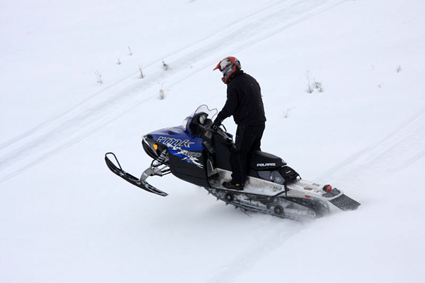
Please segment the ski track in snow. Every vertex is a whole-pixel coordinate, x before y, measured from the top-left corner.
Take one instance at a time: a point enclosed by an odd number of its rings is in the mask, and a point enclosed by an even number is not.
[[[335,183],[339,180],[352,186],[365,186],[369,185],[371,181],[381,179],[404,168],[425,156],[425,108],[421,108],[411,117],[386,138],[376,144],[365,149],[339,164],[322,175],[318,180],[329,180]]]
[[[267,236],[254,246],[245,252],[239,255],[231,261],[227,262],[208,279],[204,283],[226,283],[234,281],[239,276],[247,271],[252,269],[261,259],[265,258],[270,254],[276,250],[276,247],[283,245],[290,239],[295,236],[303,230],[305,226],[305,223],[297,222],[293,222],[294,226],[282,225],[278,224],[284,224],[283,219],[277,219],[280,223],[272,221],[265,226],[260,228],[268,231]],[[286,220],[289,221],[293,220]]]
[[[252,14],[244,16],[234,22],[231,30],[214,34],[196,44],[162,57],[175,66],[184,66],[166,73],[159,71],[150,70],[151,75],[135,84],[133,80],[134,75],[109,85],[63,114],[53,117],[29,131],[0,145],[0,183],[16,176],[92,134],[112,121],[144,103],[156,97],[156,95],[142,97],[141,92],[156,88],[158,79],[167,75],[167,86],[175,85],[199,71],[212,65],[226,54],[231,54],[242,50],[298,23],[308,19],[348,0],[330,1],[325,0],[317,1],[294,0],[281,2],[272,5]],[[154,62],[146,66],[147,71],[152,68]],[[189,67],[196,63],[196,68]]]

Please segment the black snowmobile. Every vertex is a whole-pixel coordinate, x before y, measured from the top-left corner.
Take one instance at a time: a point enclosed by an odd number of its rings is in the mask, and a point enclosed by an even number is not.
[[[145,151],[153,160],[150,167],[145,170],[138,178],[124,171],[114,153],[110,152],[105,154],[105,161],[110,170],[132,184],[146,191],[162,196],[168,196],[166,193],[154,187],[147,182],[148,177],[155,176],[163,176],[170,173],[185,181],[204,188],[218,199],[235,206],[245,212],[253,211],[296,220],[312,219],[323,216],[330,212],[330,203],[342,210],[355,210],[361,204],[347,196],[342,191],[327,185],[316,184],[302,179],[298,173],[286,164],[280,157],[261,151],[254,152],[250,155],[249,162],[248,178],[242,191],[226,189],[221,185],[223,181],[231,179],[230,154],[230,149],[233,143],[233,137],[221,127],[216,131],[212,129],[212,119],[217,113],[217,109],[211,110],[203,104],[191,115],[184,120],[182,126],[162,129],[149,133],[143,137],[142,144]]]

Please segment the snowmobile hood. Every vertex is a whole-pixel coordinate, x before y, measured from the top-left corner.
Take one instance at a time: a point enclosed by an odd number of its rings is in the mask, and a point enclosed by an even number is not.
[[[179,126],[179,127],[166,128],[155,131],[148,134],[149,137],[150,135],[155,142],[161,143],[165,145],[170,148],[180,148],[185,150],[194,151],[202,151],[203,149],[202,142],[202,138],[195,138],[191,136]]]

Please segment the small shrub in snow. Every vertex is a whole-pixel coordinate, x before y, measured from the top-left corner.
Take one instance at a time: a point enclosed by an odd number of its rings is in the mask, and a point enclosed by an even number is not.
[[[323,92],[324,91],[323,88],[322,84],[323,83],[319,82],[314,81],[314,84],[315,90],[316,88],[319,92]]]
[[[161,86],[161,89],[159,91],[159,99],[162,100],[165,98],[165,91],[163,87],[163,83]]]
[[[132,51],[130,47],[128,47],[129,51],[129,55],[132,56],[133,55]]]
[[[293,108],[287,108],[284,114],[284,118],[286,119],[289,118],[289,113],[292,109],[293,111]]]
[[[139,65],[139,70],[141,78],[143,79],[144,77],[143,71],[141,65]]]
[[[323,86],[321,81],[320,83],[313,78],[312,80],[310,72],[307,69],[306,74],[307,83],[306,81],[307,87],[306,91],[309,93],[313,93],[315,91],[313,90],[318,90],[320,92],[324,92]]]
[[[103,84],[102,76],[97,70],[95,73],[97,81],[97,83],[102,84]]]
[[[122,64],[120,60],[121,59],[118,59],[117,64],[120,65]]]
[[[400,73],[401,71],[402,70],[400,65],[398,66],[396,71],[398,72],[396,73]]]
[[[309,93],[312,93],[314,90],[313,86],[312,88],[310,73],[307,69],[306,73],[307,85],[307,90],[305,90]]]
[[[163,59],[162,64],[163,64],[163,68],[166,72],[169,68],[169,67],[164,61]]]

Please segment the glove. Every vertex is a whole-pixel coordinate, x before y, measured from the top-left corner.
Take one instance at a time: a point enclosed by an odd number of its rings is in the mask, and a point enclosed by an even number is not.
[[[217,131],[219,127],[219,122],[216,120],[215,120],[212,125],[211,128],[215,131]]]

